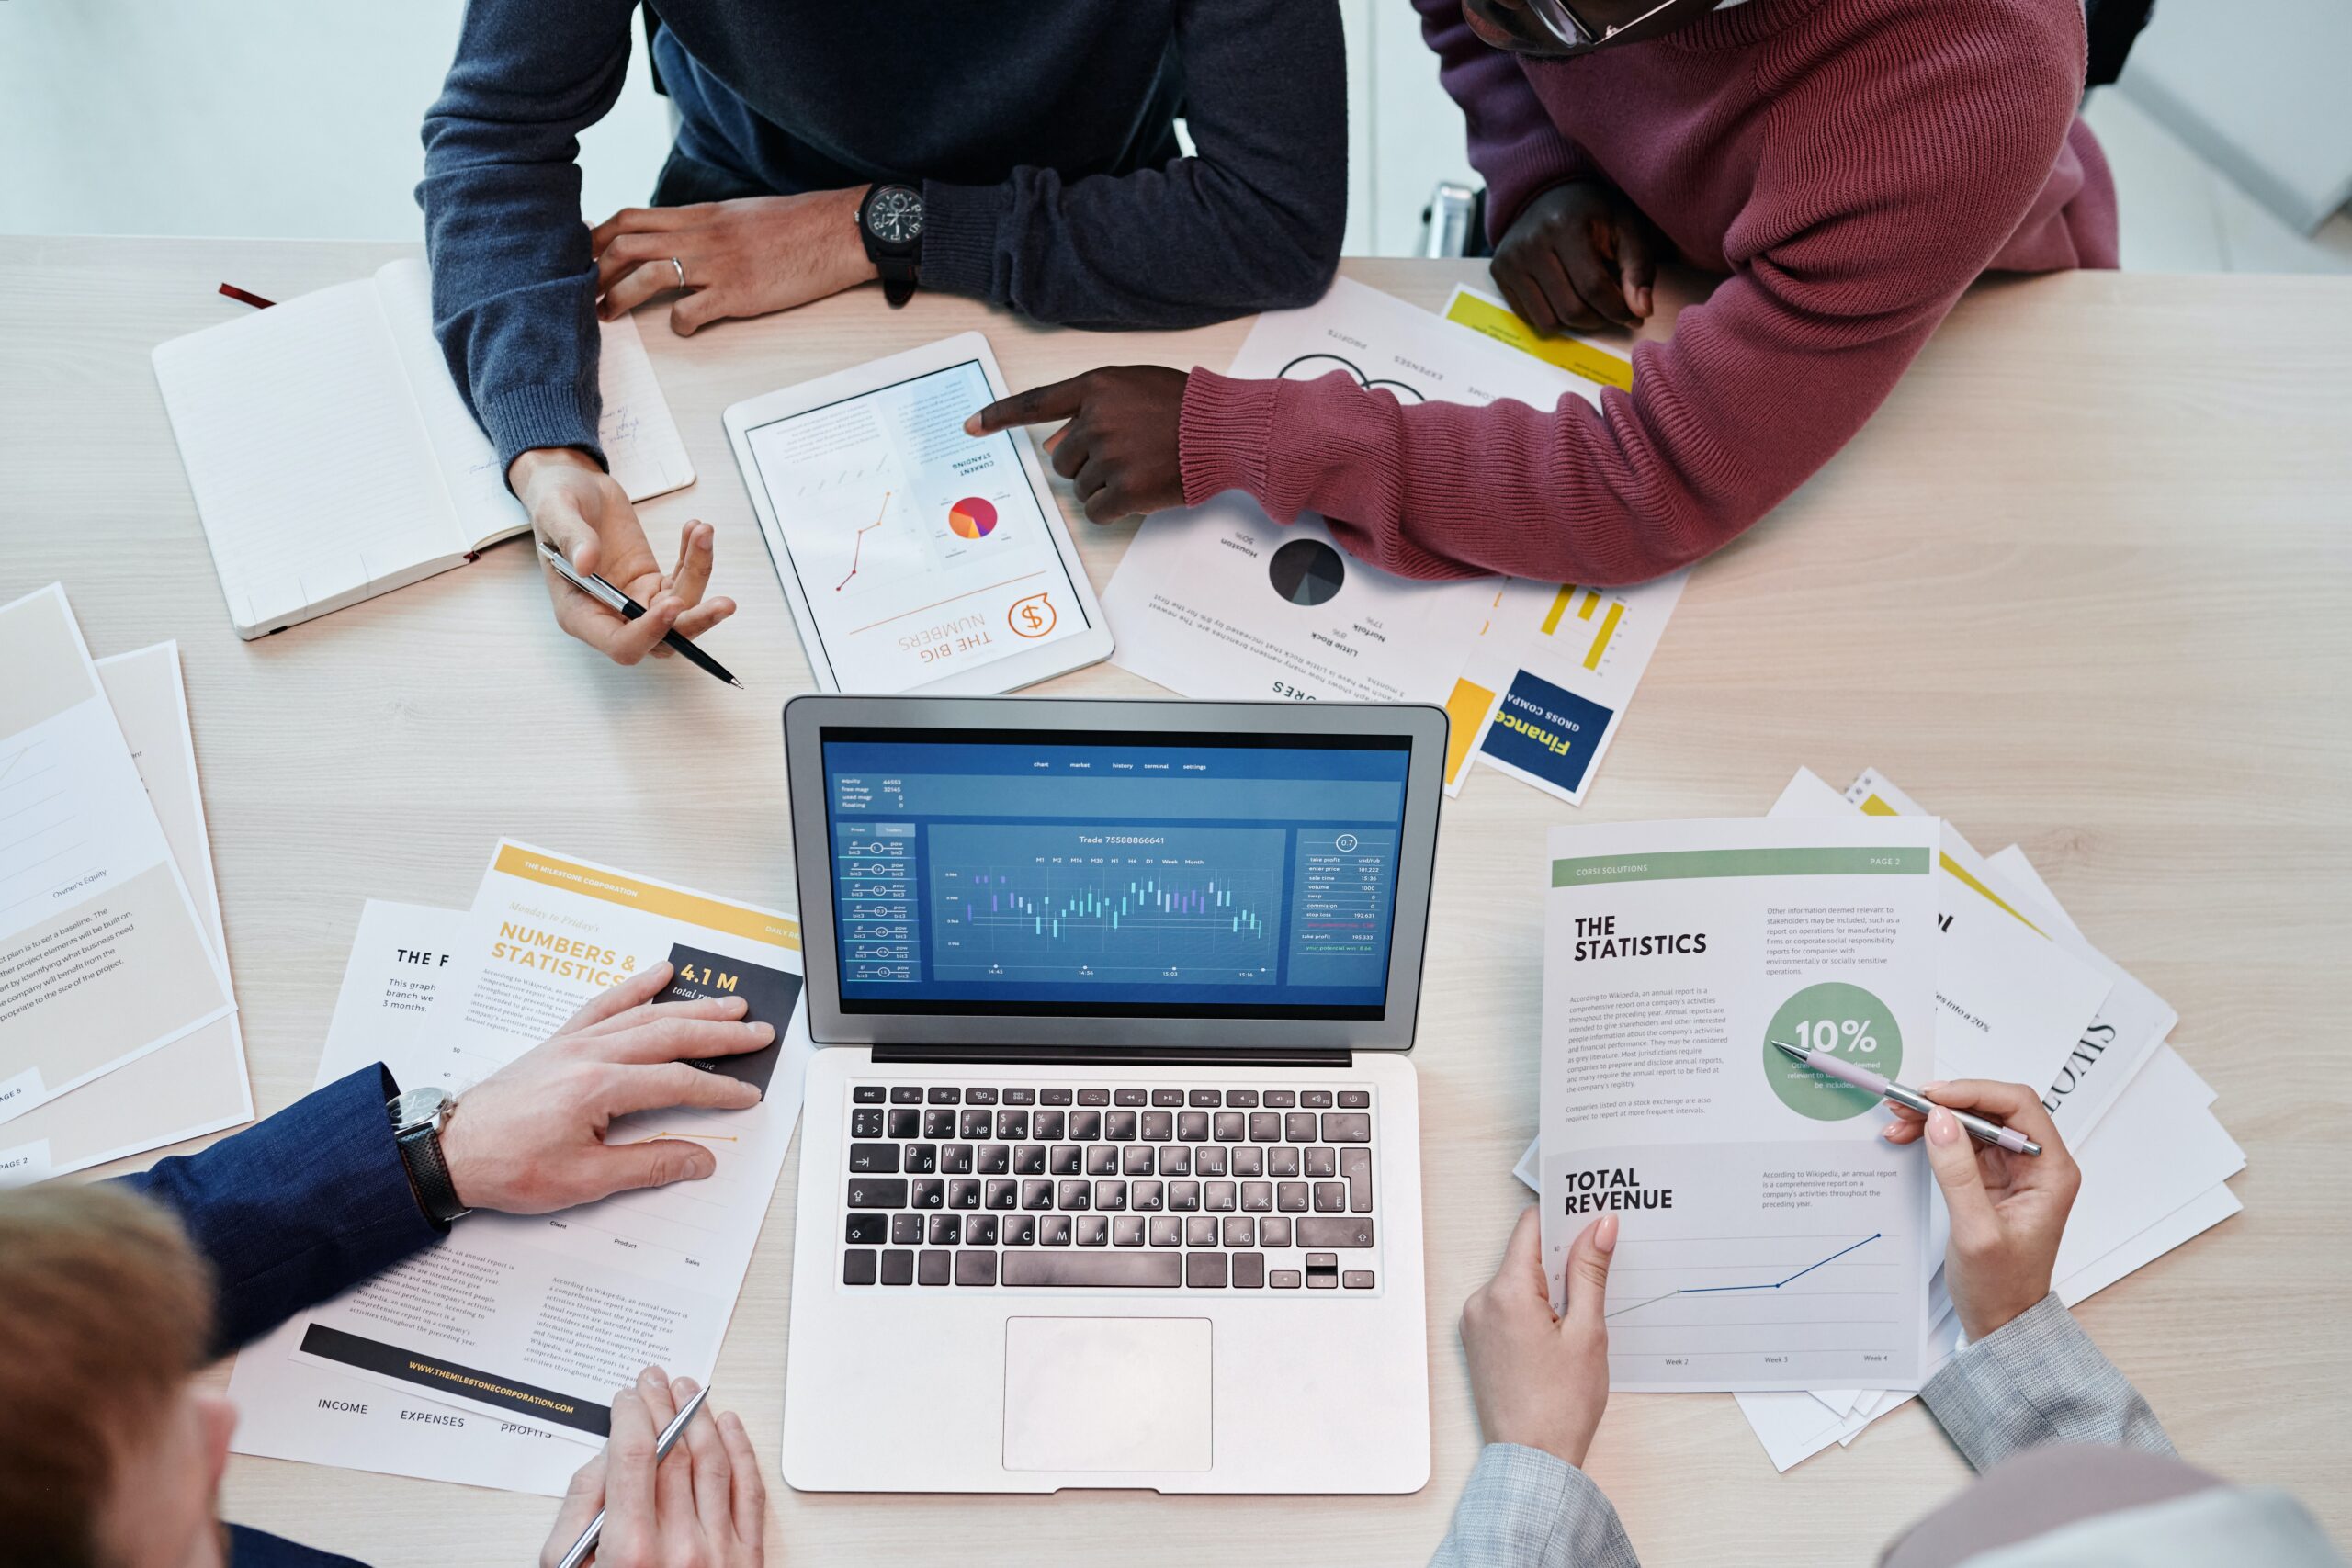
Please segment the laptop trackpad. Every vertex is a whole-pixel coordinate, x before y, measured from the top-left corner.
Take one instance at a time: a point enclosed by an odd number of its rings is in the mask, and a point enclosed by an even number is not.
[[[1007,1321],[1003,1464],[1010,1471],[1119,1472],[1196,1472],[1210,1469],[1212,1459],[1212,1324],[1206,1319],[1016,1317]]]

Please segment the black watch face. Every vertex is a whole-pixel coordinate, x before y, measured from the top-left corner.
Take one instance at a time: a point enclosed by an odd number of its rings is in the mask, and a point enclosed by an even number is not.
[[[870,197],[864,220],[868,231],[885,244],[911,245],[920,238],[923,224],[923,204],[920,194],[905,186],[882,186]]]

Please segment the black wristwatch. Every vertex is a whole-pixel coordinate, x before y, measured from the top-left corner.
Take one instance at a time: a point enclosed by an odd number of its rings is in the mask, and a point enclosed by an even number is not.
[[[407,1090],[386,1104],[398,1148],[418,1202],[433,1224],[443,1227],[471,1212],[458,1200],[441,1149],[440,1135],[458,1102],[455,1098],[437,1086]]]
[[[901,184],[877,184],[869,188],[858,209],[858,224],[866,253],[878,270],[888,302],[894,307],[903,306],[915,289],[924,218],[924,201],[919,189]]]

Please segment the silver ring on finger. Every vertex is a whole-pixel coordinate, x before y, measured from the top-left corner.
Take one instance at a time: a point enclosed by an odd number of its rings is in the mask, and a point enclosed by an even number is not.
[[[670,259],[676,276],[678,289],[686,290],[688,287],[686,276],[681,260],[673,255]]]

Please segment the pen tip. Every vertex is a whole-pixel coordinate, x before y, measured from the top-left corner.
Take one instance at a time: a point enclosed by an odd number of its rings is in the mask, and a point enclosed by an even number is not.
[[[747,689],[740,679],[730,677],[729,683],[738,689]]]

